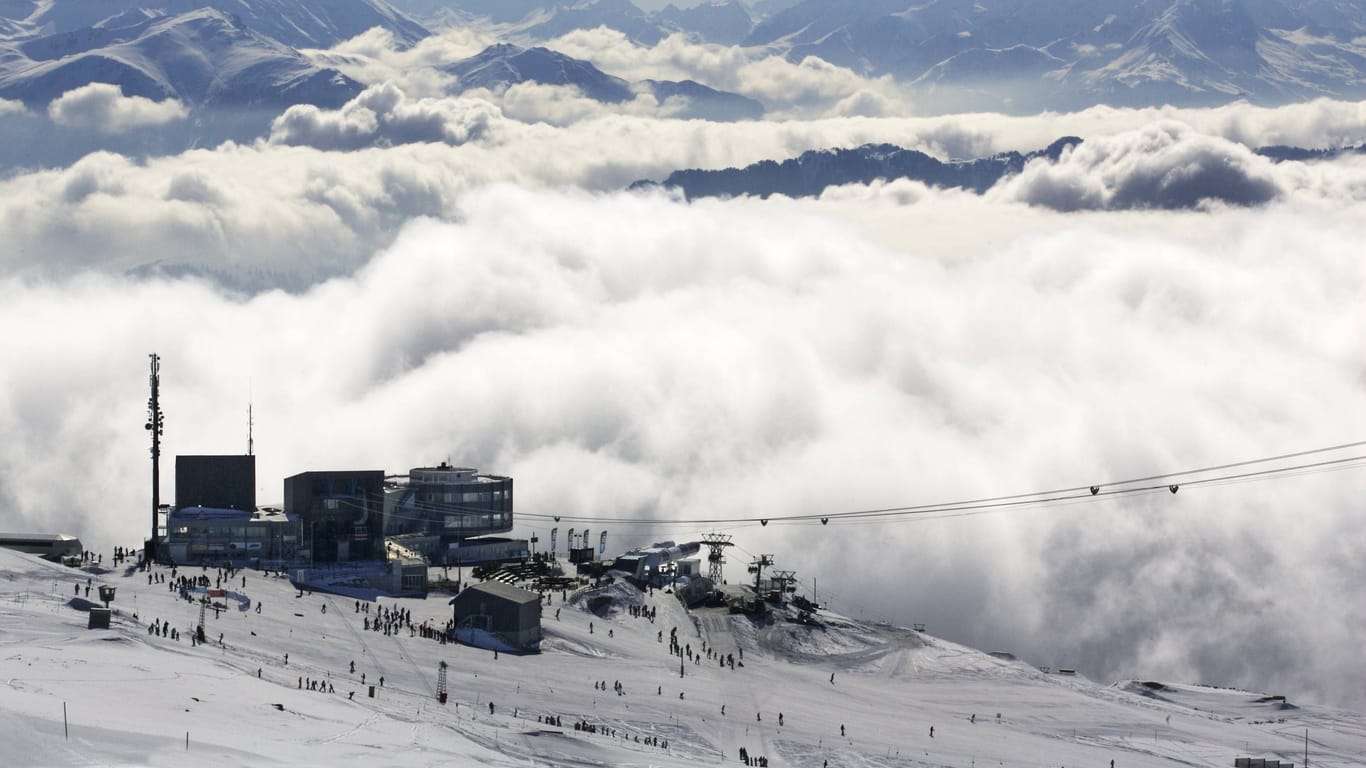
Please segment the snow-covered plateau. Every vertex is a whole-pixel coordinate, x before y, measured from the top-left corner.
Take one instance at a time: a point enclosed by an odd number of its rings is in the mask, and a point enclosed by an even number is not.
[[[205,644],[191,645],[202,588],[179,596],[169,568],[93,567],[76,570],[0,548],[0,730],[9,766],[473,765],[676,766],[738,764],[742,749],[771,766],[1147,766],[1232,766],[1237,757],[1271,758],[1300,765],[1307,750],[1313,766],[1358,766],[1366,763],[1366,718],[1261,692],[1144,680],[1109,683],[1037,668],[999,648],[988,654],[919,632],[819,612],[819,626],[794,623],[780,611],[764,621],[705,607],[689,613],[668,593],[643,594],[624,583],[552,596],[543,609],[543,652],[522,657],[440,642],[418,628],[444,627],[451,614],[446,595],[358,602],[348,597],[298,591],[287,579],[257,571],[180,570],[177,574],[222,582],[221,613],[207,612]],[[100,585],[117,588],[110,629],[86,629]],[[411,623],[390,633],[363,629],[383,611],[409,614]],[[448,702],[437,702],[438,668],[448,663]],[[670,654],[669,636],[676,627],[679,644],[699,661]],[[151,633],[153,625],[178,631],[179,639]],[[715,660],[729,654],[741,660],[733,669]]]

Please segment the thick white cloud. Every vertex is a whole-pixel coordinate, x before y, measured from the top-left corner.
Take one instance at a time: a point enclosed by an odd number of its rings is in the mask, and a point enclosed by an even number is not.
[[[1207,204],[1260,205],[1284,194],[1273,163],[1236,143],[1199,134],[1184,124],[1168,120],[1121,135],[1096,139],[1066,150],[1056,163],[1042,158],[1028,164],[1022,173],[992,188],[991,194],[1063,211],[1140,208],[1191,208]]]
[[[415,97],[432,97],[446,94],[456,78],[437,70],[439,66],[473,56],[498,40],[494,35],[475,26],[450,27],[423,39],[413,46],[404,48],[397,45],[391,32],[380,27],[375,27],[330,49],[303,51],[319,65],[336,68],[361,83],[376,85],[387,82],[397,83],[408,95]]]
[[[104,83],[91,83],[66,92],[49,103],[48,115],[56,124],[103,133],[117,133],[139,127],[160,125],[185,119],[190,111],[175,98],[156,101],[140,96],[124,96],[121,86]]]
[[[394,83],[385,83],[367,89],[337,110],[324,110],[312,105],[296,105],[289,108],[272,123],[270,142],[289,145],[304,145],[329,150],[347,150],[365,147],[415,143],[440,142],[456,145],[483,138],[489,131],[491,124],[502,120],[502,114],[486,100],[470,98],[425,98],[411,101]]]
[[[136,161],[108,153],[91,154],[72,166],[0,177],[0,219],[10,247],[0,252],[0,274],[62,275],[89,268],[113,272],[159,265],[158,271],[190,270],[241,288],[300,287],[355,269],[392,240],[402,223],[415,216],[450,218],[466,191],[494,182],[610,191],[642,178],[661,179],[679,167],[721,168],[792,156],[808,149],[883,141],[944,153],[949,146],[983,155],[1016,141],[1015,134],[1061,136],[1085,115],[1062,115],[1025,121],[930,121],[870,118],[736,123],[658,119],[616,114],[576,121],[562,127],[513,119],[483,99],[408,99],[393,85],[374,87],[340,111],[297,109],[277,121],[274,142],[225,146]],[[1059,167],[1030,169],[1029,184],[1047,176],[1073,185],[1070,194],[1099,189],[1112,204],[1116,190],[1141,190],[1140,180],[1162,179],[1185,158],[1230,158],[1253,179],[1269,178],[1283,200],[1357,216],[1366,197],[1366,157],[1352,156],[1329,162],[1268,164],[1223,139],[1164,122],[1161,129],[1123,129],[1128,116],[1092,137]],[[1008,235],[1068,228],[1073,220],[1033,205],[1022,182],[994,192],[989,199],[900,183],[839,190],[801,206],[859,222],[874,237],[897,248],[953,258]],[[1129,207],[1160,208],[1165,197],[1134,194],[1126,200]],[[1342,108],[1332,130],[1342,136],[1360,130]],[[528,89],[516,92],[546,113],[555,102]],[[1165,223],[1199,239],[1199,227],[1178,216]],[[1131,150],[1150,140],[1163,151],[1152,159]],[[1188,126],[1210,118],[1205,112],[1186,112],[1181,122]],[[1109,222],[1135,222],[1134,216],[1107,215]],[[331,147],[360,145],[366,148],[342,153]],[[1168,194],[1166,181],[1145,188]],[[737,201],[737,205],[764,209],[763,203]],[[1258,113],[1267,124],[1287,120]],[[328,149],[287,145],[307,141]]]
[[[987,244],[951,263],[874,243],[812,201],[680,202],[660,195],[602,194],[495,186],[461,194],[449,222],[418,221],[362,269],[299,294],[265,293],[244,301],[194,283],[87,275],[59,281],[5,278],[0,323],[26,330],[0,339],[5,358],[25,362],[1,371],[0,527],[63,527],[99,544],[135,541],[146,519],[145,353],[163,354],[168,454],[243,450],[248,390],[254,396],[261,499],[278,499],[281,477],[306,469],[373,467],[395,471],[445,457],[517,477],[521,513],[627,515],[659,521],[654,528],[607,526],[615,545],[711,529],[692,520],[833,511],[948,500],[1111,480],[1343,442],[1366,416],[1366,267],[1358,256],[1366,221],[1287,203],[1189,214],[1143,214],[1153,226],[1179,216],[1204,236],[1198,243],[1158,226],[1111,232],[1101,218]],[[737,580],[748,553],[771,552],[841,611],[929,624],[932,631],[1039,662],[1107,675],[1197,680],[1340,702],[1360,701],[1359,638],[1366,624],[1359,556],[1366,530],[1357,509],[1366,479],[1361,470],[993,515],[894,524],[729,526],[739,545],[728,571]],[[232,195],[187,175],[179,186],[191,198]],[[97,198],[120,174],[91,172]]]
[[[21,101],[0,98],[0,116],[25,114],[27,112],[26,108]]]
[[[870,78],[812,56],[794,63],[768,50],[690,42],[684,33],[673,34],[653,46],[637,45],[617,31],[602,27],[592,30],[577,30],[548,43],[548,47],[591,62],[605,71],[632,80],[654,79],[694,80],[720,90],[740,93],[763,103],[772,119],[867,116],[871,117],[912,114],[912,105],[906,91],[889,76]]]

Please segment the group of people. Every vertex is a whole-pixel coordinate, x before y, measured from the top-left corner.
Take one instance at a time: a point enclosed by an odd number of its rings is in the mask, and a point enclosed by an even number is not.
[[[113,553],[113,564],[118,565],[131,557],[135,557],[138,550],[127,548],[120,546],[115,546]]]
[[[98,554],[94,552],[83,550],[80,556],[80,561],[82,565],[89,564],[102,564],[102,554]]]
[[[392,609],[376,604],[376,617],[372,620],[368,615],[363,617],[363,628],[367,631],[382,632],[386,636],[394,636],[404,629],[408,630],[411,637],[416,635],[416,629],[412,623],[410,611],[396,606]],[[355,604],[355,612],[369,614],[369,602],[363,604],[357,600]]]
[[[158,618],[148,625],[148,634],[152,636],[169,637],[170,639],[178,641],[180,637],[178,629],[171,628],[168,623],[164,622]]]
[[[741,762],[748,766],[758,766],[758,768],[767,768],[769,759],[765,756],[753,756],[749,754],[747,748],[741,747],[739,751]]]
[[[685,659],[693,662],[698,666],[704,656],[709,660],[714,659],[718,661],[718,666],[722,668],[728,667],[733,671],[736,667],[736,659],[734,654],[728,653],[723,656],[713,648],[709,648],[704,640],[701,652],[694,652],[690,644],[681,644],[677,637],[677,626],[671,629],[669,641],[669,654],[678,656],[681,662]],[[661,629],[657,634],[657,640],[663,643],[663,634]],[[743,667],[743,650],[739,649],[740,659],[739,666]]]
[[[619,696],[625,696],[624,685],[618,680],[614,682],[613,689],[617,694]],[[595,681],[594,686],[595,690],[606,691],[607,687],[605,680],[600,681]]]
[[[298,677],[298,688],[327,693],[335,693],[335,688],[331,682],[302,677]]]
[[[595,734],[602,734],[612,738],[619,738],[617,730],[604,725],[595,724],[582,719],[573,723],[574,731]],[[652,735],[648,735],[643,738],[639,735],[622,737],[645,746],[657,747],[668,750],[668,741]],[[547,716],[538,716],[538,722],[561,727],[561,720],[559,716],[545,715]]]
[[[628,613],[634,618],[643,618],[653,623],[657,613],[657,607],[652,606],[648,608],[642,605],[640,606],[629,606]]]

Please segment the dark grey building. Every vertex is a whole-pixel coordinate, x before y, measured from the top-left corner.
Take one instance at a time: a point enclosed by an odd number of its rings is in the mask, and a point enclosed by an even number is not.
[[[298,520],[307,554],[301,552],[300,556],[315,564],[385,559],[384,530],[384,474],[382,470],[356,471],[309,471],[286,478],[284,482],[284,514]]]
[[[461,642],[479,647],[520,652],[538,652],[541,639],[541,596],[537,593],[495,581],[490,581],[469,586],[451,599],[456,638]]]
[[[177,455],[175,468],[176,484],[176,507],[200,507],[252,511],[256,509],[255,455]]]

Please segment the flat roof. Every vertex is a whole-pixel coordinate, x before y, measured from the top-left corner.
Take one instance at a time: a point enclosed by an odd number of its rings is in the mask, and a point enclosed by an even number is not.
[[[0,539],[5,540],[10,540],[15,539],[19,540],[55,542],[60,541],[78,541],[77,537],[64,534],[40,533],[12,533],[6,532],[0,534]]]
[[[487,581],[475,584],[468,587],[450,601],[451,605],[462,595],[471,590],[481,592],[519,604],[539,603],[543,598],[537,593],[496,581]]]
[[[221,523],[244,522],[282,522],[294,520],[295,516],[286,514],[279,506],[261,506],[254,510],[229,509],[195,506],[190,506],[173,508],[168,514],[168,523],[173,522],[214,522]]]

